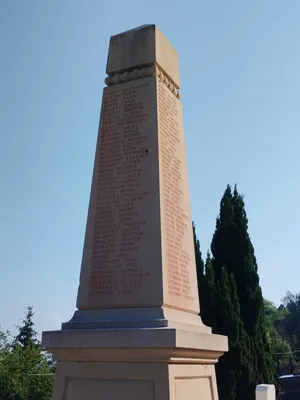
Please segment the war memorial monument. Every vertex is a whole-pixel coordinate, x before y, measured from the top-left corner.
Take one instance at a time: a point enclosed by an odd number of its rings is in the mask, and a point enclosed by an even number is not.
[[[215,364],[228,348],[226,337],[214,334],[202,322],[200,317],[185,146],[184,141],[182,110],[179,93],[180,83],[178,57],[176,51],[155,25],[145,25],[111,37],[110,42],[102,104],[79,285],[76,310],[71,320],[62,324],[62,330],[43,333],[42,343],[58,361],[52,400],[218,400]]]

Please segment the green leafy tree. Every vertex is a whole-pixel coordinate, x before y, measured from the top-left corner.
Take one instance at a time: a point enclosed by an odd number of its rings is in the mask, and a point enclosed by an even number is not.
[[[230,351],[220,358],[219,362],[216,367],[216,371],[218,376],[218,384],[220,395],[225,399],[233,400],[245,398],[245,384],[247,384],[249,391],[255,391],[254,385],[249,383],[251,380],[252,369],[248,362],[250,344],[240,317],[240,311],[239,300],[237,295],[236,282],[232,273],[229,277],[227,271],[223,266],[221,273],[221,278],[218,282],[217,296],[218,296],[217,302],[223,305],[216,310],[217,325],[221,331],[226,332],[230,345]]]
[[[282,330],[282,334],[286,333],[290,345],[293,351],[300,351],[300,293],[295,294],[295,295],[290,292],[287,292],[285,297],[282,300],[286,310],[288,311],[286,316],[280,325],[280,327]],[[299,361],[299,353],[297,353],[297,358]]]
[[[7,336],[3,333],[0,334],[0,400],[50,400],[52,389],[55,369],[55,365],[51,362],[51,358],[42,348],[37,338],[37,334],[34,329],[33,316],[34,315],[32,307],[27,308],[23,325],[18,327],[18,335],[10,342]]]
[[[204,322],[207,326],[211,327],[216,325],[216,311],[215,307],[216,305],[216,301],[215,296],[217,296],[217,288],[215,282],[215,277],[213,268],[211,255],[208,250],[205,263],[205,285],[204,283],[205,292],[203,293],[203,297],[205,301],[204,307],[202,307],[201,314]]]
[[[3,332],[1,329],[1,325],[0,328],[0,352],[5,349],[8,344],[8,338],[9,332]]]
[[[292,350],[289,342],[289,338],[283,329],[285,321],[289,314],[289,312],[287,308],[278,309],[272,302],[265,299],[264,301],[265,307],[265,315],[266,327],[267,339],[269,343],[271,351],[276,367],[278,376],[285,372],[291,373],[292,371],[294,362],[296,361],[294,356],[291,352]]]
[[[37,333],[34,329],[33,326],[34,328],[33,315],[34,317],[33,307],[29,306],[26,310],[25,317],[22,321],[24,323],[20,326],[17,326],[18,330],[18,334],[15,338],[15,344],[19,344],[21,346],[25,349],[29,348],[27,347],[32,347],[39,346],[39,344],[37,340]]]
[[[217,371],[219,381],[224,383],[219,385],[220,395],[220,400],[228,400],[228,393],[225,380],[221,376],[231,376],[230,381],[235,387],[229,396],[233,399],[254,399],[255,385],[262,383],[275,383],[275,370],[266,331],[263,296],[259,283],[258,269],[253,247],[248,232],[248,224],[243,197],[239,194],[236,187],[232,190],[228,185],[220,203],[220,213],[216,222],[216,229],[211,243],[212,259],[212,266],[217,294],[214,298],[215,303],[214,307],[215,317],[211,325],[216,333],[224,334],[229,337],[229,353],[223,360],[229,359],[227,363],[221,359]],[[239,362],[243,363],[242,371]]]
[[[265,307],[265,315],[266,329],[267,339],[269,343],[272,354],[281,353],[291,353],[291,347],[288,341],[284,340],[284,338],[279,334],[278,327],[285,322],[286,318],[289,316],[289,312],[287,308],[284,308],[280,310],[275,306],[272,302],[265,299],[264,301]]]
[[[194,221],[192,225],[193,229],[194,246],[195,250],[195,258],[197,274],[197,279],[200,280],[203,278],[204,274],[204,263],[202,257],[202,253],[200,247],[200,242],[197,237],[196,234],[196,227]]]

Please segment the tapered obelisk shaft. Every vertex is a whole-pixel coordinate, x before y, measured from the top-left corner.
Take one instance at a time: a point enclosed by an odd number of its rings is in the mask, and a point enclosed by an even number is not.
[[[77,309],[71,321],[62,324],[62,331],[43,332],[43,345],[51,351],[58,361],[52,400],[121,400],[197,400],[200,394],[204,400],[218,400],[214,364],[227,348],[227,338],[212,334],[211,329],[203,325],[200,317],[185,146],[184,141],[182,110],[179,93],[179,71],[176,51],[155,25],[146,25],[112,37],[110,41],[107,69],[106,87],[103,92],[103,96],[83,254],[77,300]]]

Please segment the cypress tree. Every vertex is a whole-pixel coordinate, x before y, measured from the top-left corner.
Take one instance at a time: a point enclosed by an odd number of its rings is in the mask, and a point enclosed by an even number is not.
[[[229,339],[229,353],[222,357],[217,368],[217,373],[219,382],[220,400],[237,399],[241,398],[252,400],[255,396],[255,385],[262,383],[274,383],[274,367],[267,340],[264,316],[264,304],[261,289],[259,285],[258,269],[253,247],[248,232],[248,223],[243,198],[238,192],[236,186],[233,191],[228,185],[220,203],[220,213],[216,222],[216,227],[211,246],[212,256],[212,266],[217,294],[214,298],[214,315],[211,326],[216,333],[227,335]]]
[[[204,264],[200,247],[200,243],[196,235],[196,227],[194,222],[192,223],[193,231],[194,244],[195,254],[195,259],[196,265],[197,277],[198,283],[203,281],[204,273]]]
[[[202,306],[201,314],[204,324],[210,327],[215,327],[216,323],[215,319],[216,315],[216,309],[215,311],[216,301],[217,289],[215,283],[215,277],[212,263],[212,259],[209,251],[208,250],[205,265],[205,292],[203,295],[205,299],[205,310]]]
[[[216,310],[216,316],[217,332],[228,335],[229,345],[229,352],[220,358],[219,362],[216,367],[216,371],[218,378],[218,388],[220,395],[220,400],[225,399],[236,400],[243,399],[254,399],[255,387],[253,376],[253,369],[249,361],[249,356],[251,356],[249,339],[245,331],[243,323],[240,316],[240,308],[235,279],[233,275],[228,276],[227,269],[222,267],[220,279],[217,283],[217,295],[215,298],[217,303]]]
[[[18,330],[18,334],[15,338],[15,343],[20,345],[25,349],[28,347],[33,347],[37,346],[38,348],[37,333],[33,327],[34,327],[33,316],[34,316],[33,307],[30,306],[26,308],[25,319],[22,320],[23,324],[22,326],[17,326]]]
[[[200,242],[197,237],[196,234],[196,227],[193,221],[193,234],[194,240],[195,258],[197,278],[198,287],[198,291],[200,307],[200,313],[202,321],[205,323],[205,312],[207,309],[207,288],[206,279],[204,273],[204,264],[200,247]]]
[[[199,296],[199,301],[200,299],[200,287],[203,285],[204,281],[204,264],[200,247],[200,243],[196,235],[196,227],[194,222],[192,223],[193,233],[194,243],[195,257],[196,269],[198,286]]]

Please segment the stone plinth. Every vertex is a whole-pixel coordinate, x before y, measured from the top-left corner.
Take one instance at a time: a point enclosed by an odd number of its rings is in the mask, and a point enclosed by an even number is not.
[[[169,328],[156,328],[158,329],[112,330],[70,330],[44,333],[43,343],[55,356],[59,360],[53,395],[53,399],[80,400],[84,398],[90,400],[102,399],[113,400],[125,399],[132,400],[150,399],[161,400],[198,400],[200,392],[203,400],[214,400],[218,399],[214,365],[227,347],[227,338],[222,336]],[[98,397],[100,392],[102,397]]]
[[[179,73],[177,53],[155,25],[147,25],[112,37],[110,43],[105,82],[109,86],[104,89],[86,231],[77,300],[77,310],[71,320],[63,324],[61,331],[43,333],[43,344],[57,357],[58,367],[53,399],[78,399],[84,392],[86,400],[99,399],[95,394],[101,391],[103,399],[125,398],[140,399],[140,392],[146,398],[166,400],[193,400],[201,390],[204,399],[217,399],[214,364],[222,353],[227,350],[227,338],[212,334],[209,327],[204,326],[199,315],[199,305],[183,126],[182,110],[179,93]]]

